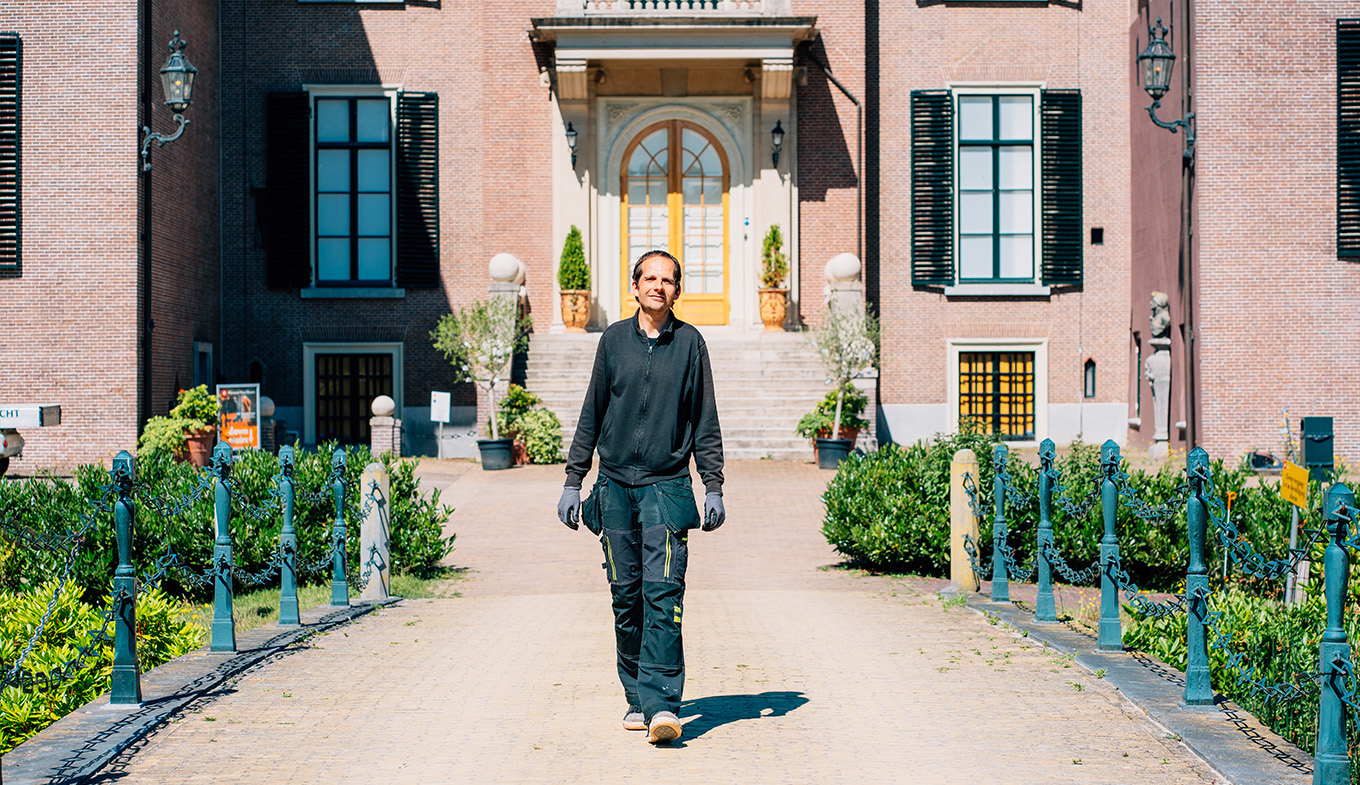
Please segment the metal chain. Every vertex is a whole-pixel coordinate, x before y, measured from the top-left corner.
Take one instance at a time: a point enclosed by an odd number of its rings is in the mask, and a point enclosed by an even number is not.
[[[205,495],[213,486],[217,476],[211,472],[200,472],[198,476],[197,485],[176,497],[163,497],[152,493],[150,485],[141,481],[133,482],[134,498],[163,518],[177,518]]]
[[[980,582],[983,576],[990,575],[991,571],[990,564],[984,564],[979,556],[976,544],[970,534],[965,533],[963,536],[964,542],[964,547],[972,566],[975,575],[975,579]]]
[[[1053,543],[1043,543],[1042,551],[1052,567],[1065,579],[1072,585],[1083,585],[1094,582],[1100,573],[1100,563],[1097,561],[1080,571],[1072,569]]]
[[[1321,674],[1300,672],[1295,674],[1295,681],[1270,684],[1255,677],[1256,668],[1243,664],[1247,653],[1233,649],[1233,633],[1222,625],[1222,611],[1215,610],[1211,602],[1213,593],[1201,588],[1194,593],[1194,598],[1205,603],[1206,615],[1205,626],[1213,631],[1213,638],[1208,648],[1227,651],[1228,660],[1223,669],[1234,672],[1237,682],[1248,689],[1252,697],[1262,699],[1269,703],[1293,701],[1311,695],[1317,688]]]
[[[1038,559],[1032,559],[1029,565],[1025,567],[1020,566],[1011,548],[1004,538],[995,537],[994,544],[1002,556],[1010,579],[1019,582],[1024,583],[1033,581],[1037,572]]]
[[[267,492],[264,499],[257,503],[248,502],[235,486],[236,484],[229,481],[227,485],[231,492],[230,497],[234,508],[246,516],[260,523],[267,524],[272,523],[278,515],[282,514],[282,491],[276,483]]]
[[[968,497],[969,505],[972,510],[974,517],[980,520],[986,520],[990,515],[990,504],[978,499],[976,484],[970,473],[963,474],[962,485]]]
[[[1188,611],[1184,595],[1173,595],[1169,600],[1162,602],[1154,601],[1147,597],[1131,579],[1128,573],[1121,568],[1120,557],[1116,554],[1111,554],[1107,572],[1128,601],[1135,611],[1152,618],[1161,618]]]
[[[67,682],[74,673],[85,668],[88,660],[97,654],[102,656],[105,645],[113,642],[108,630],[115,620],[120,604],[132,600],[125,590],[121,590],[116,594],[111,595],[108,607],[101,615],[103,621],[99,629],[86,631],[92,636],[85,645],[77,647],[77,656],[71,660],[44,673],[20,670],[22,663],[41,631],[31,640],[29,646],[6,678],[2,686],[14,686],[24,692],[34,692],[42,688],[52,688]],[[43,620],[43,625],[52,612],[50,606]]]
[[[1076,520],[1081,520],[1086,518],[1099,502],[1101,498],[1101,486],[1102,478],[1098,476],[1094,478],[1093,487],[1084,499],[1074,502],[1068,495],[1069,489],[1061,483],[1061,473],[1054,469],[1049,471],[1048,476],[1053,481],[1052,499],[1064,513]]]
[[[276,575],[281,575],[283,564],[283,549],[275,550],[270,562],[261,570],[253,573],[237,570],[233,564],[232,571],[233,578],[243,587],[248,588],[263,585]]]
[[[1130,476],[1117,467],[1111,476],[1117,487],[1119,496],[1124,498],[1134,515],[1150,523],[1160,523],[1170,520],[1184,510],[1192,490],[1188,479],[1175,489],[1170,500],[1160,505],[1154,505],[1139,498],[1137,490],[1130,484]]]
[[[1360,688],[1357,684],[1355,669],[1353,662],[1346,656],[1339,653],[1333,658],[1332,663],[1345,677],[1342,687],[1340,699],[1354,711],[1360,711],[1360,707],[1357,703],[1356,695]]]
[[[1324,532],[1324,528],[1304,528],[1307,540],[1303,547],[1290,549],[1288,559],[1268,559],[1256,551],[1254,547],[1240,532],[1227,514],[1224,504],[1214,493],[1211,473],[1206,470],[1200,470],[1200,478],[1203,482],[1203,499],[1215,528],[1217,538],[1231,554],[1234,562],[1248,574],[1268,580],[1276,580],[1294,571],[1298,563],[1309,554]]]

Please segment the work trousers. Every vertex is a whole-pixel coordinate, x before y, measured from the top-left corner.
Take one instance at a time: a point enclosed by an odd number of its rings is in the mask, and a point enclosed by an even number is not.
[[[610,584],[615,624],[618,672],[628,704],[640,708],[648,722],[659,711],[678,713],[684,684],[684,660],[681,628],[688,549],[688,530],[699,525],[699,516],[688,476],[644,486],[628,486],[601,476],[591,493],[597,509],[605,571]]]

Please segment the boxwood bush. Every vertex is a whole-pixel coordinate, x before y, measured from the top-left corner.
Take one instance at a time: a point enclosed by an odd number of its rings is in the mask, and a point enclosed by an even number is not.
[[[958,449],[971,448],[979,461],[978,495],[985,511],[991,509],[994,437],[960,432],[907,446],[887,445],[870,455],[850,457],[830,482],[823,497],[826,508],[823,531],[829,543],[853,565],[875,570],[943,576],[948,572],[950,517],[949,465]],[[1121,498],[1116,521],[1122,564],[1139,587],[1157,591],[1170,590],[1183,580],[1188,554],[1183,506],[1169,521],[1143,520]],[[1240,532],[1268,558],[1285,556],[1290,516],[1288,504],[1278,496],[1278,483],[1268,482],[1248,488],[1249,469],[1229,469],[1217,460],[1211,464],[1216,492],[1221,498],[1230,490],[1238,494],[1232,513]],[[1006,512],[1008,541],[1018,557],[1027,562],[1034,556],[1038,525],[1038,456],[1011,454],[1008,471],[1014,486],[1034,500],[1025,505],[1009,504]],[[1051,514],[1057,547],[1071,566],[1079,570],[1097,559],[1104,527],[1098,503],[1082,518],[1067,514],[1056,501]],[[1077,442],[1057,456],[1056,464],[1066,494],[1075,504],[1091,496],[1100,473],[1098,447]],[[1154,472],[1131,471],[1129,482],[1144,502],[1158,507],[1175,498],[1184,481],[1183,469],[1169,464]],[[992,523],[989,511],[979,523],[980,542],[990,544]]]
[[[34,536],[58,536],[81,528],[82,515],[92,520],[70,578],[87,602],[108,594],[117,557],[108,471],[97,465],[84,465],[75,470],[74,484],[53,477],[0,482],[0,520],[10,532],[0,532],[0,591],[19,591],[59,577],[65,565],[64,554],[25,546],[12,535],[16,529]],[[215,534],[213,493],[209,488],[172,516],[159,511],[198,487],[203,474],[161,452],[139,457],[136,466],[139,488],[132,560],[140,576],[148,573],[156,559],[172,552],[198,573],[210,563]],[[440,504],[438,490],[423,493],[414,475],[414,463],[382,455],[381,460],[391,473],[391,557],[394,571],[430,575],[453,548],[454,535],[443,536],[443,526],[453,510]],[[319,561],[329,550],[334,517],[333,497],[326,485],[334,445],[324,445],[316,452],[297,451],[295,482],[297,490],[294,525],[298,535],[300,564]],[[278,548],[283,515],[276,509],[259,516],[247,514],[234,502],[231,526],[234,562],[239,571],[247,573],[263,571]],[[266,503],[278,472],[278,457],[264,451],[244,451],[233,468],[232,487],[242,504]],[[357,490],[363,468],[374,459],[366,446],[348,449],[345,478],[349,488],[344,499],[350,564],[358,564],[361,501]],[[190,588],[171,576],[161,585],[171,596],[200,601],[210,596],[211,587]],[[161,505],[149,503],[148,496],[162,499]],[[325,579],[323,573],[302,578]]]

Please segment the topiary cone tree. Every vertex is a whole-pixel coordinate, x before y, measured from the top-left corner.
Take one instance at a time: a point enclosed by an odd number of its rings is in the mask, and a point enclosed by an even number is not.
[[[586,261],[581,233],[577,226],[572,225],[563,245],[558,272],[558,281],[560,290],[589,290],[591,285],[589,267]]]
[[[781,229],[778,223],[770,226],[763,240],[761,282],[763,287],[769,289],[777,289],[782,288],[788,271],[787,255],[782,252],[783,238]]]

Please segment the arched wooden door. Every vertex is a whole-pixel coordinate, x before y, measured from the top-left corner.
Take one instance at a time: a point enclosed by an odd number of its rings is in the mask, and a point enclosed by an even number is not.
[[[728,260],[728,198],[729,176],[727,157],[715,139],[701,127],[685,121],[673,120],[655,124],[642,131],[626,150],[621,184],[623,269],[622,316],[631,316],[638,306],[630,291],[632,262],[646,250],[663,249],[677,257],[683,266],[682,293],[675,310],[679,318],[694,324],[727,324],[729,311]]]

